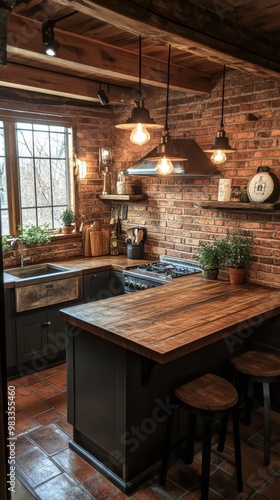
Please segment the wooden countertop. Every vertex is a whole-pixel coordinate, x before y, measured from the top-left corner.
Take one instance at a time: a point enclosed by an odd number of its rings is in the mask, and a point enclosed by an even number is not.
[[[153,261],[150,259],[128,259],[126,255],[119,255],[117,256],[84,257],[82,257],[71,259],[67,259],[56,261],[50,261],[54,264],[61,265],[67,267],[73,271],[81,271],[82,274],[87,274],[91,272],[97,272],[111,269],[119,271],[139,266],[141,264],[151,262]],[[14,288],[14,284],[19,279],[9,274],[9,268],[4,269],[3,277],[4,281],[4,288]]]
[[[228,282],[205,280],[200,274],[179,278],[170,284],[142,291],[64,309],[61,312],[64,319],[71,324],[162,364],[166,363],[192,352],[235,333],[244,331],[243,337],[248,338],[248,328],[280,313],[280,290],[250,284],[240,285],[232,285]]]

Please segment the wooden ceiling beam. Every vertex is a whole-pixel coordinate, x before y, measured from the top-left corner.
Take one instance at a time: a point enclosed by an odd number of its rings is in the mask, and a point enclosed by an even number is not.
[[[25,64],[44,69],[49,68],[54,71],[105,82],[113,80],[117,83],[128,86],[133,85],[136,89],[139,78],[139,65],[138,56],[124,49],[55,28],[55,39],[60,45],[56,58],[45,55],[42,40],[42,24],[34,20],[21,17],[17,15],[12,15],[8,27],[8,61]],[[179,91],[197,93],[209,93],[212,89],[214,84],[209,76],[197,70],[185,69],[172,64],[170,74],[170,89]],[[167,77],[167,56],[165,61],[142,55],[142,84],[159,88],[165,88]]]
[[[79,78],[74,76],[66,75],[44,70],[39,71],[35,68],[28,67],[18,64],[9,63],[7,67],[3,68],[0,67],[0,86],[38,92],[51,95],[62,96],[67,98],[78,99],[82,101],[90,101],[94,103],[100,103],[97,94],[100,87],[99,83],[83,78]],[[123,106],[127,105],[131,98],[131,94],[130,89],[110,85],[108,96],[110,100],[110,105]],[[105,92],[108,90],[104,88]]]
[[[57,0],[58,4],[66,6],[113,25],[125,30],[167,43],[186,51],[222,64],[226,64],[241,71],[255,72],[259,75],[280,77],[280,55],[279,44],[267,37],[254,32],[232,20],[226,18],[226,10],[220,2],[211,4],[214,12],[191,1],[172,0],[172,3],[165,0],[123,0],[105,0],[74,0]]]

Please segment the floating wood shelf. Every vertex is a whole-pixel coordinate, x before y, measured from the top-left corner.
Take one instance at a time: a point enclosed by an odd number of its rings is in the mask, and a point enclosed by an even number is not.
[[[194,203],[204,209],[231,210],[246,211],[271,212],[280,210],[280,203],[254,203],[230,202],[208,201],[202,201],[198,202]]]
[[[147,199],[147,195],[143,194],[107,194],[105,195],[102,194],[98,195],[98,198],[105,201],[128,202],[134,202],[143,201]]]

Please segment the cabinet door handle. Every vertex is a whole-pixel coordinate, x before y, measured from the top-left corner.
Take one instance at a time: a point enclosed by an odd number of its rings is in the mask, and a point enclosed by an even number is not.
[[[46,328],[51,325],[51,322],[49,321],[45,322],[42,322],[41,324],[42,328]]]
[[[93,274],[90,279],[92,280],[98,277],[97,276],[96,274],[95,274]]]

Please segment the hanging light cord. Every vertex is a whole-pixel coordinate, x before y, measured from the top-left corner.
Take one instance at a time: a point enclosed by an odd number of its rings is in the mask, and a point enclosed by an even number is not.
[[[141,36],[139,36],[139,87],[138,94],[140,98],[142,94],[141,89],[141,74],[142,66],[141,57],[142,51]]]
[[[169,45],[168,58],[168,62],[167,81],[167,86],[166,105],[166,115],[165,126],[165,130],[167,131],[169,130],[168,123],[168,117],[169,99],[169,92],[170,74],[170,69],[171,51],[171,45]]]
[[[225,66],[224,64],[223,71],[223,77],[222,94],[222,112],[221,117],[220,128],[223,129],[224,127],[224,100],[225,82]]]

